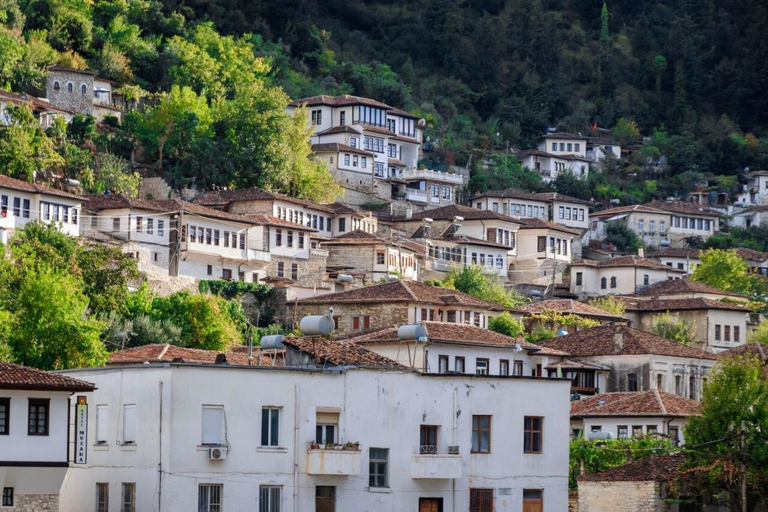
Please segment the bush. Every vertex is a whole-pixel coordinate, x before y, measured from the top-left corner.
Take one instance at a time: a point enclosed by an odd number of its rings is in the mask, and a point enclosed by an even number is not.
[[[488,328],[493,331],[512,337],[516,337],[524,332],[524,326],[522,321],[514,319],[509,312],[503,312],[500,316],[489,318]]]

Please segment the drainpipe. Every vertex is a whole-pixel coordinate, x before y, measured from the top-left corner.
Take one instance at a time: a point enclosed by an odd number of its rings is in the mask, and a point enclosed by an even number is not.
[[[452,429],[452,445],[456,446],[457,424],[457,389],[454,387],[453,400]],[[456,512],[456,480],[455,477],[452,481],[452,511]]]
[[[293,449],[294,453],[293,490],[293,508],[294,512],[298,512],[298,456],[298,439],[299,431],[298,408],[298,401],[299,393],[297,384],[295,384],[294,389],[294,445]]]
[[[162,454],[162,443],[163,403],[163,382],[162,379],[159,383],[159,448],[158,455],[159,453],[158,476],[158,511],[161,512],[162,508],[162,491],[163,477]]]

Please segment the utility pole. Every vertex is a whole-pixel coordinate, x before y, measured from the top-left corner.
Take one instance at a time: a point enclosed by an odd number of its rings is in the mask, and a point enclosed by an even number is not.
[[[746,455],[745,451],[746,449],[746,431],[745,422],[742,418],[741,427],[741,440],[740,442],[742,459],[741,468],[741,490],[742,512],[747,512],[747,496],[746,473],[746,464],[743,459]]]

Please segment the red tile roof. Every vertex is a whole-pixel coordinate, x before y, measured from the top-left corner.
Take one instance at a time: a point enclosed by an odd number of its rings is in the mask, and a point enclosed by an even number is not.
[[[82,392],[92,391],[96,389],[95,385],[88,382],[57,374],[10,363],[0,361],[0,389],[11,390],[36,390]]]
[[[556,224],[550,223],[537,218],[520,218],[512,217],[496,212],[459,205],[450,205],[442,207],[415,213],[408,219],[395,219],[400,222],[418,221],[428,218],[435,220],[452,220],[456,217],[462,217],[465,221],[476,220],[499,220],[517,224],[523,229],[550,229],[564,232],[572,234],[579,234],[579,231]]]
[[[259,214],[249,214],[244,216],[261,225],[265,225],[288,228],[300,230],[316,232],[316,229],[300,224],[276,217],[275,215],[261,213]]]
[[[542,346],[567,352],[576,357],[635,355],[658,355],[715,360],[714,354],[683,345],[677,342],[643,331],[622,325],[596,327],[543,341],[538,344]],[[617,333],[621,335],[621,346],[617,348],[616,337]]]
[[[347,125],[342,126],[337,126],[329,128],[321,132],[316,133],[316,135],[327,135],[341,133],[347,133],[359,135],[362,133],[357,129]]]
[[[405,367],[390,359],[354,343],[344,340],[331,340],[319,337],[303,337],[299,338],[286,338],[283,343],[288,347],[292,347],[300,351],[313,356],[319,365],[341,366],[345,365],[393,369],[405,369]]]
[[[723,291],[705,284],[687,279],[677,279],[673,280],[668,280],[655,283],[636,295],[643,296],[655,296],[675,294],[694,294],[699,293],[714,294],[737,297],[746,299],[746,295]]]
[[[572,263],[571,266],[574,267],[586,266],[600,268],[629,267],[635,267],[657,269],[683,274],[685,271],[648,259],[633,255],[627,255],[600,261],[585,259],[579,262]]]
[[[389,110],[391,107],[385,104],[372,99],[349,95],[337,96],[320,95],[293,100],[289,106],[299,107],[297,106],[310,106],[325,105],[335,107],[355,105],[364,105],[382,108]]]
[[[677,213],[689,215],[696,215],[703,216],[718,217],[722,215],[721,213],[715,210],[695,204],[678,201],[652,201],[644,206],[672,213]]]
[[[651,252],[648,255],[649,258],[669,257],[674,258],[690,258],[699,259],[700,255],[700,249],[682,248],[665,248],[663,249]]]
[[[571,417],[607,417],[630,416],[667,417],[685,417],[700,414],[700,402],[676,395],[653,389],[648,391],[638,392],[620,392],[600,394],[572,402],[571,407]]]
[[[248,365],[247,346],[236,346],[225,352],[189,348],[166,344],[151,344],[127,349],[111,354],[108,364],[113,365],[142,364],[146,362],[152,363],[171,362],[177,362],[201,364],[214,364],[218,356],[222,354],[226,357],[227,363],[234,365]],[[253,365],[257,365],[260,359],[263,366],[283,366],[283,355],[278,353],[276,358],[273,353],[268,354],[262,353],[256,346],[253,350]]]
[[[570,139],[585,140],[588,138],[580,134],[577,134],[565,132],[556,132],[552,133],[544,134],[543,138],[548,139]]]
[[[577,155],[567,154],[558,154],[548,153],[544,151],[537,149],[530,149],[528,150],[519,151],[517,154],[518,157],[532,156],[536,156],[548,158],[554,158],[564,160],[575,160],[587,162],[592,162],[588,158]]]
[[[562,313],[570,313],[591,318],[597,318],[607,320],[625,321],[627,319],[618,315],[614,315],[588,304],[570,299],[552,299],[526,305],[519,308],[519,310],[530,314],[542,313],[547,310],[553,310]]]
[[[756,357],[768,364],[768,345],[757,342],[751,342],[721,352],[717,354],[718,359],[720,359],[738,355],[747,355]]]
[[[373,158],[374,154],[370,152],[344,144],[335,142],[333,143],[324,143],[314,144],[311,146],[313,153],[318,153],[331,152],[335,153],[342,152],[354,153]]]
[[[509,188],[504,190],[490,190],[477,194],[470,199],[472,200],[485,197],[507,199],[505,198],[528,200],[532,201],[547,202],[545,199],[538,197],[538,194],[528,192],[513,188]]]
[[[570,228],[550,222],[545,221],[539,218],[520,218],[516,221],[521,224],[519,230],[534,229],[550,229],[575,235],[579,235],[581,233],[578,229]]]
[[[681,453],[670,455],[651,455],[617,467],[612,468],[602,472],[590,475],[584,475],[577,480],[581,481],[603,481],[607,482],[614,481],[650,481],[665,482],[673,480],[678,474],[679,470],[686,460],[686,456]]]
[[[306,298],[297,300],[299,304],[327,304],[332,305],[337,303],[420,303],[436,305],[461,304],[476,308],[497,311],[503,311],[509,309],[501,305],[479,299],[475,297],[452,289],[435,287],[416,282],[396,281],[357,288],[335,293]]]
[[[225,207],[232,202],[257,201],[274,201],[279,200],[330,213],[334,211],[327,205],[317,203],[309,200],[296,198],[281,194],[272,192],[256,187],[252,187],[244,189],[220,190],[206,192],[194,198],[193,203],[209,206]]]
[[[323,242],[323,246],[332,245],[382,245],[395,246],[399,243],[395,240],[387,239],[358,229],[332,238],[330,240]]]
[[[563,202],[579,204],[586,205],[590,205],[592,202],[569,196],[555,192],[547,192],[545,193],[538,193],[534,195],[538,198],[543,199],[549,202],[559,201]]]
[[[627,311],[649,312],[672,311],[695,310],[710,310],[708,309],[736,311],[746,313],[751,311],[747,308],[740,305],[728,303],[716,300],[700,297],[696,298],[666,299],[654,299],[624,300]]]
[[[88,196],[88,209],[95,212],[105,210],[132,208],[165,213],[174,213],[182,211],[186,214],[251,224],[258,224],[254,220],[245,216],[234,214],[193,203],[174,199],[156,200],[146,200],[130,198],[122,194],[110,194],[104,195]]]
[[[15,179],[5,175],[0,175],[0,188],[7,188],[35,194],[45,194],[68,198],[82,201],[86,198],[60,190],[30,182]]]
[[[47,69],[51,71],[60,71],[76,73],[81,74],[92,75],[94,76],[98,74],[98,72],[94,70],[88,70],[78,69],[57,64],[47,66]]]

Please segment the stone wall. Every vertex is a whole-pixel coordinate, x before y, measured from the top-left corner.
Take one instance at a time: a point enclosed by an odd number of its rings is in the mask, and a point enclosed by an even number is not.
[[[310,250],[310,259],[300,259],[287,256],[280,256],[272,254],[266,275],[272,277],[278,277],[278,262],[283,262],[283,277],[291,279],[291,265],[297,263],[297,274],[296,285],[303,287],[323,287],[325,280],[326,258],[324,251],[320,251]]]
[[[643,481],[639,482],[580,482],[578,496],[578,512],[658,512],[671,510],[664,501],[658,497],[657,484],[652,481]]]
[[[160,177],[148,177],[141,180],[139,187],[138,198],[143,199],[149,199],[162,200],[170,198],[178,198],[178,194],[175,193],[164,179]]]
[[[297,304],[295,317],[299,319],[304,316],[311,315],[327,314],[329,307],[334,307],[334,316],[338,318],[339,324],[334,335],[341,336],[349,336],[354,334],[352,316],[370,316],[370,329],[377,329],[408,324],[408,305],[403,303],[375,304],[328,304],[320,305],[312,304]],[[288,309],[292,318],[294,307],[291,303]]]
[[[46,79],[46,96],[52,105],[81,114],[92,114],[94,109],[93,101],[94,81],[94,75],[92,74],[71,72],[62,70],[50,70]],[[81,85],[86,85],[86,94],[81,93]],[[70,94],[67,86],[70,82],[74,88]],[[54,90],[54,82],[59,82],[59,90]]]
[[[329,253],[327,264],[329,266],[349,266],[354,268],[342,270],[342,273],[351,275],[360,274],[364,274],[363,282],[370,282],[373,274],[374,246],[369,245],[365,246],[326,246]]]
[[[15,504],[11,507],[2,507],[3,512],[58,512],[59,508],[59,495],[55,494],[14,494],[13,499]]]
[[[371,194],[374,190],[374,180],[371,174],[357,172],[338,169],[334,169],[332,172],[337,183],[344,188],[364,193]]]

